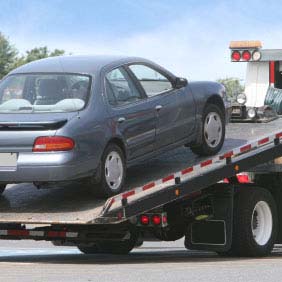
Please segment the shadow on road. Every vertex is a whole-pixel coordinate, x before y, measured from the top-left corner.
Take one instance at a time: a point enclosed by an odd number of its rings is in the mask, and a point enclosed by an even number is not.
[[[99,264],[103,265],[118,264],[141,264],[164,263],[177,263],[181,262],[198,263],[221,262],[223,261],[228,262],[258,260],[258,258],[233,258],[221,257],[214,253],[193,252],[182,250],[177,251],[166,251],[134,252],[128,255],[102,255],[66,254],[41,254],[0,256],[0,262],[34,263],[63,264]],[[264,259],[273,258],[281,259],[282,252],[278,253],[274,253],[269,257]]]

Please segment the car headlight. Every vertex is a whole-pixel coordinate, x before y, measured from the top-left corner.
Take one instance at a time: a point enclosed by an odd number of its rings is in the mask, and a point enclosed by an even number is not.
[[[244,105],[246,103],[247,99],[246,95],[243,93],[239,94],[238,94],[236,99],[239,104]]]
[[[257,113],[256,112],[255,108],[252,108],[248,109],[247,113],[249,118],[253,119],[254,118],[255,118]]]

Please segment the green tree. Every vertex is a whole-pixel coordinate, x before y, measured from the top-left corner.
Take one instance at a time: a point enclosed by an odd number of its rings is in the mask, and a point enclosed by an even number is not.
[[[13,65],[16,59],[17,53],[18,53],[16,49],[13,45],[11,45],[7,38],[0,32],[0,79],[8,73],[13,67]]]
[[[237,94],[242,93],[244,90],[244,86],[240,84],[240,80],[237,78],[227,78],[223,79],[218,79],[217,82],[221,83],[225,86],[226,90],[227,96],[232,99],[236,98]]]
[[[37,47],[30,50],[26,51],[25,55],[22,56],[17,58],[14,63],[14,68],[33,61],[49,57],[51,57],[63,55],[65,54],[65,51],[64,50],[56,49],[52,51],[48,50],[47,46],[43,46],[45,47]]]

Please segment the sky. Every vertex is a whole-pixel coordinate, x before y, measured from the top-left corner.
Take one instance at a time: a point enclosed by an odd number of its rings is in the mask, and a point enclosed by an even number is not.
[[[75,55],[86,54],[106,54],[138,56],[150,59],[160,64],[179,76],[185,77],[189,80],[214,80],[219,78],[234,77],[244,79],[246,64],[242,63],[230,63],[229,41],[234,40],[261,40],[264,48],[282,48],[282,0],[267,1],[259,0],[236,0],[232,1],[212,0],[176,0],[172,1],[164,0],[99,0],[0,0],[0,30],[21,53],[35,47],[46,46],[50,49],[63,49],[67,52]]]

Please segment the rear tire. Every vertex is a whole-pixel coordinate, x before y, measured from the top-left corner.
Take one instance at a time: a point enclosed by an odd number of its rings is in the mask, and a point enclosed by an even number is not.
[[[225,136],[225,116],[221,109],[217,105],[213,104],[208,104],[205,108],[203,113],[202,120],[201,128],[202,132],[201,133],[202,138],[201,143],[191,147],[192,152],[200,156],[208,156],[216,154],[222,147],[224,142]]]
[[[278,230],[278,225],[276,205],[271,193],[267,190],[259,187],[244,187],[235,195],[234,202],[233,234],[232,237],[232,245],[230,250],[219,254],[223,256],[233,256],[256,257],[266,256],[271,253],[275,242]]]
[[[95,176],[93,176],[88,185],[92,193],[96,196],[104,198],[110,197],[120,193],[123,188],[126,175],[126,170],[125,157],[123,152],[120,147],[113,143],[110,143],[106,148],[101,159],[101,163],[100,164],[97,172]]]

